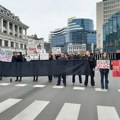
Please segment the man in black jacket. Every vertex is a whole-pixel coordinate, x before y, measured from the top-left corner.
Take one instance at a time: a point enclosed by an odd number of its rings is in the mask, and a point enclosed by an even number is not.
[[[17,55],[16,59],[14,56],[14,60],[16,60],[13,62],[24,62],[24,59],[21,52],[18,52]],[[22,81],[22,76],[20,76],[19,83],[20,82]],[[19,77],[17,75],[15,82],[16,80],[17,82]]]
[[[61,83],[61,77],[63,79],[63,83],[65,87],[66,85],[66,75],[62,74],[63,75],[58,75],[58,80],[56,85],[60,85]],[[62,60],[63,61],[67,59],[64,53],[61,53],[60,57],[58,57],[58,60]]]
[[[89,53],[91,52],[87,51],[86,54],[86,58],[89,62],[90,67],[91,71],[91,77],[90,75],[91,79],[91,86],[93,86],[94,88],[95,84],[94,78],[95,74],[95,71],[96,61],[93,55]],[[87,86],[88,84],[88,75],[85,76],[85,81],[84,85]]]

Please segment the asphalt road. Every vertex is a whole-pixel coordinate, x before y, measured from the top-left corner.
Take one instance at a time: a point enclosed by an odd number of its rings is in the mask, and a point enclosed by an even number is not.
[[[100,87],[100,82],[99,71],[96,71],[95,81],[96,85],[95,88],[91,87],[90,82],[89,83],[88,87],[84,87],[84,84],[79,84],[77,75],[76,78],[76,82],[74,86],[71,81],[72,76],[67,76],[67,86],[65,87],[61,85],[60,87],[56,86],[57,80],[55,77],[52,82],[53,83],[49,83],[47,77],[39,77],[39,78],[38,82],[34,82],[32,81],[32,77],[23,78],[22,82],[14,82],[15,78],[11,78],[14,80],[10,83],[10,78],[6,77],[5,76],[1,82],[0,80],[0,120],[120,120],[119,115],[120,117],[120,78],[113,78],[110,72],[109,77],[109,90],[101,90]],[[84,81],[84,75],[83,78],[83,83]]]

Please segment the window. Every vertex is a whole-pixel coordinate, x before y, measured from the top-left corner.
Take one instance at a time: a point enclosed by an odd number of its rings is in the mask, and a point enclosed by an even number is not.
[[[17,32],[17,26],[15,24],[15,32]]]
[[[24,49],[27,49],[27,47],[25,43],[24,45]]]
[[[5,47],[8,47],[8,41],[5,40],[4,43]]]
[[[19,32],[22,33],[22,29],[23,28],[19,27]]]
[[[11,46],[13,49],[14,45],[14,42],[11,42]]]
[[[20,48],[23,49],[23,44],[20,44]]]
[[[0,38],[0,46],[2,46],[2,40]]]
[[[3,20],[3,27],[7,27],[7,21],[5,20]]]
[[[10,22],[9,27],[12,31],[12,23],[11,24]]]

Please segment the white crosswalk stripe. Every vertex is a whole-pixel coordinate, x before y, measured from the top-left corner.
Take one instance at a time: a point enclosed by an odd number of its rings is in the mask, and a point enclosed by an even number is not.
[[[44,85],[35,85],[32,87],[37,88],[42,88],[46,86]]]
[[[34,120],[43,109],[47,106],[49,102],[47,101],[36,101],[34,102],[25,109],[22,111],[12,119],[10,120]]]
[[[21,87],[27,86],[27,84],[26,84],[18,84],[14,86]]]
[[[120,119],[116,111],[115,107],[101,106],[97,106],[98,116],[98,120],[120,120]]]
[[[77,90],[85,90],[85,87],[75,87],[72,89]]]
[[[1,83],[0,85],[3,86],[7,86],[11,83]]]
[[[60,112],[55,120],[77,120],[78,118],[79,113],[80,109],[80,106],[82,105],[78,104],[65,103]]]
[[[107,89],[95,88],[95,91],[102,92],[107,92]]]
[[[56,88],[61,89],[65,87],[63,86],[53,86],[53,88]]]
[[[117,90],[120,92],[120,89]]]
[[[0,113],[4,112],[6,110],[11,107],[17,103],[21,101],[21,99],[15,99],[11,98],[9,99],[8,99],[0,103]]]

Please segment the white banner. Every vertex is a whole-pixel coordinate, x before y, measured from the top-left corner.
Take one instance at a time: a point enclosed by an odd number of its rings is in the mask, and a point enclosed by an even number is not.
[[[103,69],[110,69],[110,60],[97,60],[97,64],[96,68],[98,69],[102,68]]]
[[[39,54],[30,54],[30,60],[39,60]]]
[[[52,54],[60,54],[61,52],[61,47],[52,47]]]
[[[13,54],[12,50],[6,49],[2,49],[4,50],[0,50],[0,61],[9,62],[13,61],[12,60],[12,56]]]
[[[40,54],[40,60],[49,60],[49,54],[47,53],[45,54]]]

